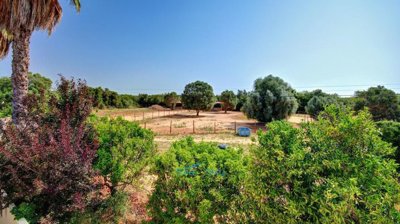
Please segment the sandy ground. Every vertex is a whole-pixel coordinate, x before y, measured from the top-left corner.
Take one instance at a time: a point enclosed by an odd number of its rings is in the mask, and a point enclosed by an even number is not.
[[[222,111],[212,111],[202,112],[197,117],[195,111],[181,110],[172,111],[168,110],[163,111],[157,110],[153,110],[146,108],[140,108],[138,109],[125,109],[103,110],[98,111],[97,114],[101,116],[107,116],[114,117],[121,116],[127,120],[139,122],[141,126],[149,129],[156,133],[155,142],[157,143],[159,151],[163,152],[168,149],[172,142],[190,135],[197,141],[205,141],[219,143],[224,143],[242,147],[252,144],[258,130],[266,130],[265,123],[258,122],[253,119],[247,119],[242,112],[232,111],[225,113]],[[287,119],[291,123],[295,126],[299,126],[300,122],[305,122],[313,120],[308,115],[296,114]],[[253,138],[235,136],[235,129],[241,126],[251,127]]]

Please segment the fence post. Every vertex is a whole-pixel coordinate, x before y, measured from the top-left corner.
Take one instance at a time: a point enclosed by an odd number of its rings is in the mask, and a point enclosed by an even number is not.
[[[234,132],[236,135],[237,127],[237,122],[235,120],[234,125]]]
[[[214,122],[214,135],[216,132],[216,122]]]
[[[193,135],[195,132],[195,121],[193,119]]]
[[[170,134],[172,134],[172,119],[170,122]]]

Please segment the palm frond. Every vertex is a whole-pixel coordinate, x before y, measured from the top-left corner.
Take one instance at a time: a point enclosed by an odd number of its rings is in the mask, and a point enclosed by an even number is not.
[[[71,4],[74,5],[77,11],[80,12],[81,6],[80,0],[71,0]]]
[[[2,59],[7,56],[7,55],[9,51],[12,39],[12,36],[8,35],[6,31],[4,30],[3,29],[0,33],[0,59]]]
[[[50,34],[56,25],[60,22],[62,15],[62,8],[58,0],[0,0],[0,30],[5,29],[12,33],[18,32],[22,29],[29,30],[47,30]],[[80,0],[70,0],[70,3],[75,6],[76,10],[79,12],[81,7]]]

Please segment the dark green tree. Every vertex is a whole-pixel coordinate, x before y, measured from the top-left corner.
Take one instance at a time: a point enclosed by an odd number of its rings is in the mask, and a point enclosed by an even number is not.
[[[241,111],[242,108],[246,102],[249,94],[246,90],[238,90],[237,94],[237,98],[238,100],[236,106],[236,111]]]
[[[200,109],[201,110],[207,110],[211,108],[211,104],[212,104],[214,100],[214,96],[213,89],[209,84],[201,81],[195,81],[197,82],[193,82],[186,85],[184,91],[182,95],[182,102],[184,107],[188,109],[192,109],[196,111],[196,115],[199,116]]]
[[[296,112],[298,105],[297,101],[294,95],[294,90],[290,86],[290,85],[283,81],[281,78],[270,75],[268,77],[262,78],[257,79],[254,84],[254,91],[250,93],[250,94],[243,108],[243,110],[248,117],[256,119],[263,122],[268,122],[273,120],[277,120],[284,119],[290,115]]]
[[[327,95],[314,95],[308,102],[306,108],[305,106],[305,111],[310,115],[314,117],[317,117],[319,113],[323,111],[328,105],[332,105],[333,104],[337,106],[339,106],[340,105],[339,98],[337,95],[331,95],[325,94]]]
[[[225,112],[226,114],[228,109],[229,110],[235,109],[237,102],[237,98],[234,92],[229,90],[226,90],[222,92],[220,97],[220,101],[223,102],[223,108]]]
[[[400,120],[400,115],[399,100],[395,92],[382,86],[378,86],[376,87],[371,87],[365,91],[357,91],[355,94],[358,99],[357,100],[354,108],[356,111],[360,110],[364,107],[368,107],[369,110],[373,116],[373,119],[376,121],[388,119],[387,120]]]
[[[315,96],[328,96],[328,94],[324,93],[322,90],[318,89],[317,90],[309,91],[296,92],[295,95],[299,105],[297,111],[297,113],[306,113],[306,107],[309,101]]]

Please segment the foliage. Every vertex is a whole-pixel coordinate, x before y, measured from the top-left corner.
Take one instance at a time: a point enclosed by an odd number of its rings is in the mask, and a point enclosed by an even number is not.
[[[118,191],[113,195],[106,199],[94,209],[94,208],[90,207],[83,212],[79,213],[75,213],[69,222],[69,223],[74,224],[110,224],[119,223],[120,219],[126,214],[127,209],[127,205],[129,197],[125,192]]]
[[[103,89],[100,87],[96,87],[98,88],[89,88],[91,97],[93,98],[93,106],[100,109],[107,108],[127,108],[136,107],[138,106],[137,97],[132,95],[126,94],[118,94],[117,92],[109,90],[108,88]]]
[[[149,202],[149,209],[154,223],[187,223],[191,222],[200,223],[213,223],[213,217],[216,217],[219,223],[224,223],[229,217],[229,211],[234,201],[239,195],[242,188],[242,182],[246,173],[246,161],[243,157],[242,150],[231,148],[224,150],[219,149],[215,144],[209,143],[195,143],[191,137],[173,143],[170,150],[156,158],[153,171],[158,177],[155,183],[155,188]]]
[[[237,100],[236,109],[234,110],[239,111],[241,111],[242,108],[245,103],[246,103],[248,95],[249,95],[247,91],[245,90],[238,90],[237,95]]]
[[[340,105],[339,101],[339,97],[336,95],[330,95],[326,94],[325,96],[323,95],[316,95],[311,98],[308,102],[306,107],[305,108],[305,112],[306,110],[307,114],[317,117],[319,113],[323,111],[328,105],[333,105],[331,104],[338,106]]]
[[[294,96],[294,91],[288,84],[278,77],[270,75],[268,77],[262,78],[257,79],[254,84],[254,91],[250,93],[248,98],[243,108],[244,112],[249,118],[253,118],[263,122],[268,122],[274,120],[278,120],[283,119],[296,112],[298,105],[296,98]]]
[[[237,102],[237,98],[234,92],[232,91],[226,90],[221,93],[220,100],[221,101],[223,102],[223,108],[225,112],[226,113],[228,109],[235,109]]]
[[[315,96],[319,96],[323,97],[328,96],[328,94],[319,89],[317,89],[310,92],[308,91],[296,92],[295,95],[299,105],[298,106],[297,113],[306,113],[306,107],[309,101]]]
[[[45,30],[50,34],[54,28],[59,22],[61,20],[62,12],[62,8],[60,4],[57,0],[49,2],[45,1],[39,1],[25,2],[9,0],[2,0],[0,7],[0,29],[0,60],[7,55],[11,44],[17,42],[17,37],[22,33],[31,33],[35,30]],[[80,9],[80,0],[72,0],[71,2],[75,7],[78,12]]]
[[[16,205],[14,211],[17,216],[23,216],[33,223],[39,220],[66,222],[74,212],[82,211],[96,199],[91,195],[96,189],[96,185],[93,181],[95,174],[92,168],[92,162],[96,154],[98,144],[93,135],[93,131],[86,123],[86,119],[91,110],[91,103],[85,83],[80,81],[76,83],[62,78],[57,90],[57,97],[53,96],[48,100],[44,97],[39,97],[32,95],[25,100],[30,113],[23,116],[24,126],[17,128],[12,124],[8,124],[3,132],[0,147],[0,189],[5,192],[0,193],[0,206],[7,207],[12,203]]]
[[[131,122],[119,117],[115,119],[111,119],[106,117],[101,118],[93,117],[91,121],[95,128],[99,139],[99,148],[97,152],[97,157],[94,163],[94,167],[102,174],[105,179],[106,184],[110,189],[112,194],[117,193],[117,188],[121,189],[127,185],[132,183],[137,176],[148,163],[150,158],[154,155],[155,151],[154,138],[154,134],[149,130],[141,128],[137,123]]]
[[[164,102],[164,96],[162,95],[153,95],[143,94],[139,94],[138,98],[138,102],[141,107],[149,107],[153,105],[165,105]]]
[[[164,95],[164,103],[165,103],[167,107],[172,108],[170,109],[174,110],[176,105],[180,100],[179,94],[178,96],[176,92],[170,92],[172,93],[168,93]]]
[[[391,143],[392,145],[393,146],[397,148],[396,152],[394,155],[394,159],[398,162],[396,163],[400,164],[400,122],[388,121],[378,121],[376,123],[381,133],[381,138],[385,141]]]
[[[301,129],[296,129],[286,122],[278,121],[268,124],[268,132],[259,132],[259,145],[251,150],[252,161],[249,168],[250,174],[245,196],[245,211],[248,223],[275,223],[397,223],[400,219],[399,207],[400,199],[400,190],[395,162],[389,158],[395,149],[381,139],[379,132],[367,111],[362,111],[356,115],[349,111],[330,106],[320,114],[318,121],[304,124]]]
[[[214,100],[214,96],[213,89],[209,84],[201,81],[195,81],[197,82],[193,82],[186,85],[184,91],[182,95],[182,102],[184,107],[188,109],[191,109],[196,110],[197,114],[198,117],[200,110],[206,110],[210,109],[212,104]]]
[[[12,106],[12,90],[11,79],[8,77],[2,77],[0,80],[0,117],[7,117],[11,116]],[[29,73],[28,77],[29,79],[29,93],[39,96],[42,94],[41,91],[44,91],[45,96],[47,97],[51,94],[51,90],[52,82],[51,80],[37,73]]]
[[[400,120],[400,105],[399,107],[400,102],[395,92],[382,86],[375,87],[371,87],[366,91],[357,91],[355,94],[358,100],[355,104],[355,109],[356,111],[360,110],[364,107],[368,107],[369,110],[372,115],[374,120],[377,121],[386,119],[389,120]]]

